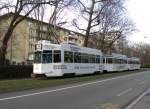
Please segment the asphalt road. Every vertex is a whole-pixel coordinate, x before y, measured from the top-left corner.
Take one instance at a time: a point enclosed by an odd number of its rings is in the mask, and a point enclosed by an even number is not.
[[[103,80],[99,80],[77,84],[75,84],[64,86],[49,88],[39,89],[37,90],[25,91],[3,94],[0,95],[0,109],[122,109],[139,95],[150,87],[150,71],[147,71],[139,73],[123,76],[117,77]],[[110,108],[107,107],[112,107]]]

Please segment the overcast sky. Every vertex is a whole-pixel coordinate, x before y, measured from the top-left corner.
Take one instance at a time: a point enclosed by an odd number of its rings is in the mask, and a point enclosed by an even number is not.
[[[150,43],[150,12],[149,14],[150,6],[150,0],[127,0],[126,6],[129,17],[135,22],[138,30],[137,32],[133,34],[128,37],[129,40],[135,42],[143,42]],[[65,14],[69,14],[69,16],[74,16],[75,14],[75,13],[66,11],[64,14],[65,16]],[[2,0],[0,0],[1,2]],[[4,1],[6,0],[3,0]],[[83,25],[83,22],[82,23]]]
[[[131,35],[129,39],[132,41],[136,42],[140,42],[142,41],[148,43],[150,43],[150,12],[149,14],[150,6],[150,1],[148,0],[128,0],[127,5],[127,7],[130,18],[132,18],[132,19],[136,24],[137,28],[139,31]]]
[[[131,34],[128,38],[131,42],[135,42],[137,43],[141,42],[150,43],[150,12],[149,14],[150,6],[150,0],[127,0],[127,2],[125,6],[126,6],[129,17],[131,18],[136,25],[137,26],[136,28],[138,29],[135,33]],[[71,17],[72,16],[73,16],[75,15],[72,15],[76,13],[72,13]],[[70,12],[69,15],[71,14]],[[83,25],[83,22],[82,23]]]

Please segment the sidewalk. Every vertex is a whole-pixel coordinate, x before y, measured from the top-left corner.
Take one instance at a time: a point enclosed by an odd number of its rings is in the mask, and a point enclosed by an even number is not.
[[[148,93],[135,105],[132,109],[150,109],[150,92]]]

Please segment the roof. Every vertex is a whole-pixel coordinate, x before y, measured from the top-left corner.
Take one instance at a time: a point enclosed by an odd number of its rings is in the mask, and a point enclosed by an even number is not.
[[[86,36],[84,34],[71,30],[58,26],[56,27],[59,29],[61,29],[66,31],[75,33],[76,34],[83,36]],[[15,13],[11,12],[0,16],[0,20],[1,20],[8,17],[15,15],[13,14]],[[40,21],[31,17],[27,17],[26,19],[32,21],[37,22],[37,21],[42,23],[46,25],[48,25],[48,23],[46,22]],[[21,17],[25,17],[23,15],[19,15]]]
[[[76,45],[69,44],[65,43],[57,44],[51,44],[51,42],[49,41],[42,40],[37,42],[39,43],[37,44],[42,44],[43,45],[42,49],[45,50],[53,50],[51,49],[55,50],[59,50],[62,49],[67,51],[71,51],[84,53],[91,54],[102,55],[102,54],[101,50],[99,50],[92,48],[83,47]],[[41,46],[39,46],[39,47],[41,51]]]

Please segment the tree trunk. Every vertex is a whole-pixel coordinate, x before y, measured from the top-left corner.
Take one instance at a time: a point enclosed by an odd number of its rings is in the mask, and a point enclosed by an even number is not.
[[[88,45],[89,34],[90,28],[89,30],[87,29],[85,37],[84,46],[87,47]]]
[[[7,31],[3,39],[2,45],[0,49],[0,65],[4,65],[5,63],[6,58],[7,46],[9,40],[13,32],[14,28],[14,26],[10,26]]]
[[[5,61],[6,49],[7,48],[6,45],[2,45],[2,47],[0,49],[0,65],[3,65],[1,66],[5,65]]]
[[[88,41],[90,33],[92,21],[92,17],[95,3],[95,1],[93,1],[92,6],[91,6],[89,15],[88,24],[85,37],[84,46],[87,47],[88,45]]]

